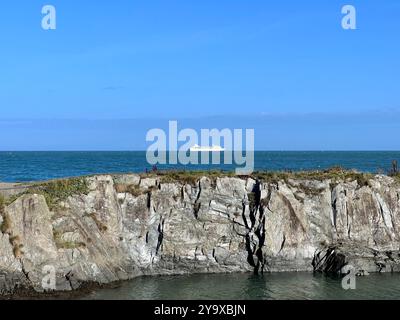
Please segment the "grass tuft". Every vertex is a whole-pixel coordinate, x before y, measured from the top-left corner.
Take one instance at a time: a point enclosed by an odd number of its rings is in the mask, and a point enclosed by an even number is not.
[[[216,180],[216,178],[223,177],[237,177],[234,172],[226,171],[213,170],[209,171],[199,171],[193,170],[195,171],[173,170],[166,170],[164,171],[157,171],[153,173],[142,174],[141,177],[144,178],[154,177],[155,178],[159,178],[161,183],[170,183],[179,182],[192,185],[196,185],[200,178],[206,176],[212,180]]]
[[[0,229],[1,233],[5,234],[6,233],[10,234],[11,226],[11,220],[8,214],[5,213],[5,208],[7,204],[7,202],[5,198],[1,195],[0,196],[0,215],[2,218],[2,222],[0,226]]]
[[[396,180],[396,182],[400,183],[400,172],[395,172],[397,173],[392,173],[388,175],[390,176]]]
[[[289,179],[298,180],[316,180],[318,181],[331,180],[335,182],[344,181],[357,181],[360,186],[368,185],[369,179],[373,178],[373,175],[369,173],[365,173],[354,171],[344,169],[340,167],[334,167],[329,169],[318,171],[304,171],[292,172],[288,171],[276,172],[257,172],[253,174],[256,178],[265,182],[276,182],[283,181],[288,182]]]
[[[36,185],[29,189],[28,189],[27,193],[34,194],[42,194],[45,198],[47,203],[50,210],[54,209],[58,207],[59,202],[67,200],[70,197],[74,195],[89,194],[89,188],[87,180],[84,178],[71,178],[69,179],[55,180]]]
[[[223,177],[231,177],[246,178],[250,177],[265,182],[275,182],[284,181],[286,182],[290,179],[315,180],[321,181],[329,179],[335,181],[352,181],[357,180],[360,185],[366,185],[369,179],[373,178],[372,174],[343,169],[343,168],[337,166],[325,170],[295,171],[259,171],[247,176],[239,176],[230,171],[220,171],[216,170],[212,171],[183,171],[173,170],[159,171],[143,174],[142,173],[141,178],[148,178],[150,177],[159,178],[161,183],[170,183],[177,182],[186,183],[194,185],[199,181],[199,179],[205,176],[212,180]]]

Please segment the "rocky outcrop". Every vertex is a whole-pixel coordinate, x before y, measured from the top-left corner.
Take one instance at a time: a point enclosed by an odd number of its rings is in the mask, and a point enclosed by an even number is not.
[[[103,284],[144,275],[224,272],[315,271],[339,273],[348,263],[360,272],[383,272],[400,271],[399,235],[400,219],[400,187],[394,178],[378,175],[363,184],[356,180],[346,179],[340,181],[297,178],[273,181],[234,177],[203,177],[192,182],[166,181],[161,176],[143,177],[136,175],[102,175],[81,179],[87,188],[57,197],[56,193],[39,187],[15,197],[2,205],[0,219],[0,291],[3,295],[25,287],[40,292],[46,290],[54,273],[55,290],[72,290],[90,282]]]

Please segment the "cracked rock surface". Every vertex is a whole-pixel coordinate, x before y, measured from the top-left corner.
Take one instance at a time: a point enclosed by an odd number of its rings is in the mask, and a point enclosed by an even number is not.
[[[315,271],[339,273],[347,263],[361,273],[400,271],[399,233],[400,223],[400,187],[394,179],[379,174],[361,187],[357,181],[303,180],[292,180],[272,182],[259,181],[252,178],[228,177],[213,178],[203,177],[194,183],[164,182],[158,177],[146,178],[133,175],[102,175],[85,178],[88,185],[88,193],[74,194],[54,206],[49,206],[46,197],[39,193],[21,194],[3,208],[0,217],[0,294],[6,294],[22,288],[43,292],[43,278],[49,265],[55,268],[56,290],[75,290],[85,283],[108,283],[144,275],[232,272]]]

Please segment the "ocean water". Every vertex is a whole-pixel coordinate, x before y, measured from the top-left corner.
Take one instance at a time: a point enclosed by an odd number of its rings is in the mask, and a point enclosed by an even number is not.
[[[104,173],[144,172],[151,169],[151,165],[147,163],[145,151],[134,151],[132,152],[0,152],[0,181],[11,182],[37,181],[57,178]],[[397,160],[400,164],[400,151],[376,152],[372,151],[360,152],[294,152],[256,151],[255,156],[255,170],[290,170],[294,171],[303,170],[319,170],[338,165],[348,169],[354,169],[365,172],[386,172],[390,169],[392,161]],[[210,170],[210,169],[231,171],[235,169],[236,165],[181,165],[157,165],[157,169]]]
[[[94,290],[84,295],[81,299],[171,299],[175,300],[188,299],[400,299],[400,274],[371,274],[370,276],[357,278],[357,290],[343,290],[340,279],[311,273],[273,273],[260,276],[249,274],[221,274],[143,277],[124,282],[116,288]],[[19,181],[33,181],[101,173],[143,172],[152,168],[147,162],[145,152],[0,152],[0,181],[12,182]],[[255,152],[255,170],[319,170],[338,165],[348,169],[354,169],[365,172],[388,172],[394,159],[400,163],[400,152]],[[233,170],[233,165],[211,165],[207,166],[197,165],[184,166],[180,165],[159,165],[158,169],[206,170],[210,169]]]
[[[115,288],[94,290],[80,298],[85,299],[132,299],[155,300],[159,299],[176,300],[183,300],[187,299],[196,300],[200,299],[205,300],[210,299],[235,300],[247,299],[256,300],[260,299],[269,300],[329,300],[333,299],[344,300],[356,300],[360,299],[377,300],[400,300],[400,274],[372,274],[367,277],[356,277],[356,288],[352,290],[343,290],[340,278],[327,277],[321,274],[301,273],[274,273],[261,275],[245,274],[217,274],[141,277],[126,282]]]

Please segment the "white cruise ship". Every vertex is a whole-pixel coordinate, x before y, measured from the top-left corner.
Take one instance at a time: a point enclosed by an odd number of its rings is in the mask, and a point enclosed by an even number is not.
[[[190,148],[191,153],[192,152],[220,152],[226,150],[220,146],[216,146],[214,145],[210,147],[211,146],[200,146],[196,144]]]

